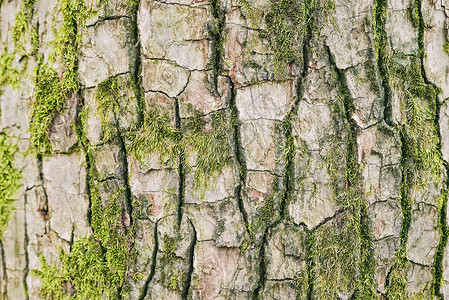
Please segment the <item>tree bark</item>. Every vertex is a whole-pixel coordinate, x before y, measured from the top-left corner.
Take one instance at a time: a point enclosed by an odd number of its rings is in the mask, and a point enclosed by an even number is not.
[[[447,216],[449,141],[449,52],[448,31],[449,3],[424,0],[269,0],[160,0],[49,0],[0,1],[0,40],[2,52],[0,70],[1,137],[0,144],[0,241],[0,299],[8,299],[364,299],[444,299],[449,297],[448,221]]]

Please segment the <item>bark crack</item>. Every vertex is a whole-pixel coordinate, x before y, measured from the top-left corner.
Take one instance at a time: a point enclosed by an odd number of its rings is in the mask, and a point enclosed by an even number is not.
[[[192,275],[194,270],[194,256],[195,248],[197,241],[197,233],[195,228],[191,220],[189,219],[188,218],[190,226],[193,230],[193,236],[192,241],[189,247],[189,249],[188,264],[189,264],[186,276],[186,282],[185,282],[181,296],[182,299],[186,299],[187,300],[189,295],[189,291],[191,286]]]
[[[148,290],[149,285],[153,278],[155,273],[156,267],[158,249],[159,245],[158,244],[158,224],[160,220],[160,219],[155,223],[154,232],[154,246],[151,259],[151,267],[150,272],[148,276],[140,293],[139,300],[143,300],[146,297]]]
[[[1,268],[2,275],[2,279],[0,283],[1,284],[0,289],[1,294],[4,299],[6,299],[7,294],[8,280],[6,268],[6,258],[3,245],[3,241],[4,240],[0,239],[0,248],[1,264],[2,270]]]

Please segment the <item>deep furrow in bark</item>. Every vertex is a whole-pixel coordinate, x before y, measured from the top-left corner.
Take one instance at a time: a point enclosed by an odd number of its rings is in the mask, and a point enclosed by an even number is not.
[[[178,186],[177,201],[178,199],[177,208],[177,226],[178,230],[180,229],[182,220],[185,194],[185,171],[186,173],[185,166],[186,163],[185,150],[181,148],[181,152],[179,153],[177,170],[179,179],[178,182]],[[175,121],[176,129],[181,132],[181,119],[179,111],[179,102],[178,98],[175,98]]]
[[[126,147],[125,142],[118,128],[117,127],[118,132],[118,136],[120,149],[118,159],[121,165],[122,172],[119,173],[122,175],[122,180],[125,187],[125,195],[126,203],[125,203],[127,211],[129,218],[129,226],[126,227],[132,227],[134,222],[133,217],[133,213],[132,198],[131,189],[129,181],[129,172],[128,159],[128,155]]]
[[[265,285],[266,279],[266,267],[265,246],[266,246],[268,239],[268,228],[264,233],[261,244],[259,252],[259,279],[256,287],[253,292],[252,299],[253,300],[257,300],[261,298],[261,292],[263,289]]]
[[[360,238],[360,248],[358,249],[360,260],[358,267],[359,277],[358,281],[360,282],[354,292],[353,297],[360,298],[366,298],[374,289],[374,271],[375,267],[373,243],[370,231],[366,221],[368,217],[367,212],[367,207],[364,195],[361,178],[361,167],[358,161],[357,155],[358,151],[357,138],[360,129],[353,117],[354,109],[354,101],[351,96],[347,82],[342,70],[338,68],[334,57],[329,47],[325,45],[331,67],[337,75],[338,87],[339,93],[343,98],[344,113],[343,117],[348,125],[348,130],[346,156],[346,181],[348,190],[353,189],[356,194],[354,201],[361,202],[352,204],[356,207],[352,213],[358,217],[359,221],[357,234]],[[368,288],[367,283],[371,283]],[[361,198],[357,201],[357,197]]]
[[[29,299],[28,290],[27,279],[29,272],[29,260],[28,245],[29,245],[27,216],[27,196],[25,192],[24,197],[24,241],[25,265],[23,282],[25,290],[25,299],[27,300]]]
[[[154,276],[156,268],[157,255],[159,246],[158,243],[158,224],[160,220],[156,220],[158,221],[155,223],[154,232],[154,246],[151,259],[151,267],[150,272],[145,282],[143,287],[140,292],[139,300],[144,300],[147,294],[149,285],[151,282]]]
[[[248,215],[246,211],[244,206],[243,195],[243,190],[246,184],[247,168],[243,152],[243,148],[241,144],[240,125],[238,121],[239,116],[239,112],[235,102],[236,93],[234,84],[229,76],[228,78],[231,92],[230,101],[229,105],[231,114],[230,118],[234,120],[232,132],[232,139],[234,143],[234,153],[236,160],[238,172],[238,183],[235,188],[234,197],[236,198],[239,210],[243,220],[247,234],[248,234],[251,240],[253,239],[253,234],[249,227]]]
[[[436,94],[435,105],[436,103],[435,112],[434,125],[437,131],[438,137],[438,146],[439,154],[443,163],[446,180],[441,195],[438,211],[438,224],[440,232],[440,238],[435,255],[433,267],[433,279],[431,289],[434,296],[440,299],[444,299],[444,296],[441,291],[441,287],[443,282],[443,260],[446,247],[448,243],[449,231],[448,225],[446,219],[447,213],[449,178],[449,166],[448,162],[443,160],[442,149],[442,138],[440,129],[439,120],[441,104]],[[415,9],[418,15],[418,44],[421,67],[421,73],[425,83],[431,85],[438,90],[437,86],[429,80],[426,74],[424,63],[425,54],[424,43],[425,26],[422,11],[422,0],[415,0]]]
[[[37,154],[36,158],[37,162],[38,173],[40,184],[42,187],[45,199],[45,204],[44,206],[39,208],[40,209],[40,213],[46,221],[45,229],[45,233],[49,233],[48,223],[50,223],[47,221],[49,212],[48,205],[48,197],[44,182],[43,165],[42,156],[41,154]]]
[[[1,264],[1,268],[2,276],[3,280],[0,283],[3,287],[0,286],[3,290],[3,293],[1,294],[4,299],[6,299],[7,293],[7,287],[8,281],[6,267],[6,258],[4,250],[3,243],[2,239],[0,239],[0,248]]]
[[[302,99],[304,92],[303,80],[306,78],[308,72],[309,60],[309,47],[312,37],[312,28],[309,23],[307,26],[307,33],[303,41],[302,56],[303,69],[300,76],[297,81],[296,86],[296,99],[294,104],[282,123],[285,147],[288,149],[286,157],[284,159],[284,172],[282,178],[282,195],[279,207],[279,218],[266,227],[262,240],[259,256],[259,279],[256,287],[253,292],[253,299],[259,299],[266,282],[266,267],[265,248],[267,245],[271,229],[283,222],[287,216],[286,210],[288,203],[294,191],[294,167],[295,149],[293,131],[291,119],[296,113],[300,102]]]
[[[128,59],[130,76],[134,93],[136,98],[138,111],[137,110],[138,118],[138,122],[137,126],[139,129],[144,119],[143,115],[144,111],[144,100],[142,80],[142,68],[141,49],[140,34],[137,22],[138,9],[140,4],[140,0],[138,1],[133,1],[133,4],[128,6],[128,14],[130,15],[130,19],[125,21],[126,37],[126,42],[128,53]]]
[[[189,219],[188,219],[191,227],[193,231],[193,236],[192,241],[189,247],[189,253],[188,262],[189,266],[187,271],[186,280],[181,294],[181,298],[187,300],[189,295],[189,291],[191,286],[192,275],[194,270],[194,256],[195,248],[197,241],[197,233],[195,228],[191,220]]]
[[[375,51],[377,58],[377,65],[381,79],[381,83],[383,88],[384,110],[383,118],[387,124],[391,126],[395,126],[395,122],[392,116],[392,111],[391,100],[392,94],[388,76],[388,73],[386,61],[385,52],[387,45],[387,41],[385,28],[386,20],[386,0],[375,0],[374,5],[374,25],[373,23]]]

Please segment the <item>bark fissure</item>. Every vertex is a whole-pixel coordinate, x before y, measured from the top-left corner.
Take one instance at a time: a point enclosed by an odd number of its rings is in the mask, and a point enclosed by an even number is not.
[[[192,227],[193,233],[193,237],[191,243],[189,247],[188,262],[188,268],[186,276],[186,280],[181,294],[181,298],[187,300],[188,298],[191,285],[193,270],[194,272],[194,262],[195,248],[197,241],[197,232],[191,220],[189,219],[188,218],[191,229]]]
[[[118,128],[117,127],[118,132],[119,148],[120,146],[119,156],[119,160],[121,164],[122,168],[122,177],[121,179],[123,183],[125,188],[124,193],[125,191],[125,197],[126,201],[125,204],[127,212],[129,219],[129,225],[125,227],[132,227],[134,222],[133,219],[133,215],[132,196],[131,189],[129,181],[129,175],[128,156],[126,147],[125,142]]]
[[[138,8],[139,10],[140,0],[138,1],[133,1],[133,5],[128,5],[128,14],[130,15],[130,19],[125,22],[125,28],[127,31],[127,44],[129,68],[130,77],[131,77],[132,86],[137,103],[137,115],[138,113],[137,119],[138,121],[137,128],[140,128],[144,118],[143,114],[144,112],[144,96],[143,94],[144,90],[142,82],[142,68],[141,47],[140,34],[137,22]]]
[[[177,208],[177,225],[178,229],[180,229],[183,213],[184,200],[185,196],[186,172],[186,158],[185,149],[181,149],[178,158],[178,164],[177,168],[179,181],[178,179]],[[181,132],[181,119],[179,111],[179,102],[178,98],[175,98],[175,121],[176,129]]]
[[[3,296],[6,300],[8,285],[8,280],[6,266],[6,258],[4,250],[3,241],[4,240],[0,239],[0,247],[1,265],[2,279],[3,279],[1,283],[2,293]]]
[[[266,281],[267,264],[265,254],[265,248],[267,247],[270,231],[284,221],[287,217],[287,209],[288,203],[291,198],[294,191],[294,166],[295,150],[292,121],[292,118],[298,110],[299,104],[303,97],[304,91],[303,81],[307,76],[309,65],[309,48],[312,37],[312,28],[309,23],[307,26],[307,31],[303,41],[302,50],[302,59],[303,69],[296,83],[296,97],[295,101],[287,115],[282,122],[282,128],[284,137],[285,157],[283,157],[284,163],[284,171],[282,177],[282,185],[283,183],[281,198],[279,205],[279,217],[273,222],[266,227],[263,235],[259,253],[259,280],[253,292],[253,300],[258,299],[265,285]]]
[[[46,189],[44,182],[43,165],[42,155],[40,153],[36,155],[37,164],[39,181],[42,188],[45,200],[45,201],[44,205],[39,207],[40,213],[45,221],[46,224],[45,229],[45,233],[49,233],[49,224],[48,220],[49,218],[48,197]]]
[[[268,241],[268,233],[269,235],[268,228],[264,233],[262,237],[262,240],[260,244],[259,257],[259,278],[256,286],[253,292],[252,299],[253,300],[258,300],[260,297],[261,292],[263,289],[265,285],[266,279],[266,265],[265,248]]]
[[[442,149],[442,139],[439,120],[441,104],[436,93],[434,101],[435,101],[435,117],[433,121],[438,135],[438,146],[439,154],[443,163],[443,172],[446,179],[438,204],[438,225],[440,233],[440,239],[435,254],[433,266],[433,277],[431,289],[433,295],[440,299],[444,299],[444,296],[441,291],[441,287],[443,282],[443,262],[445,250],[448,243],[449,231],[447,221],[448,189],[449,185],[449,166],[448,162],[443,160]],[[434,89],[439,90],[437,86],[428,79],[424,65],[425,53],[424,42],[425,26],[422,11],[422,0],[415,0],[414,2],[416,11],[418,16],[418,45],[420,61],[421,73],[426,84],[432,85]]]
[[[28,249],[29,241],[28,232],[27,211],[27,203],[28,205],[27,196],[25,192],[24,199],[24,241],[25,265],[23,282],[25,290],[25,299],[29,300],[28,289],[27,279],[29,272],[29,262],[30,264]],[[0,248],[2,248],[2,246],[0,243]],[[1,244],[1,239],[0,242]]]
[[[387,60],[386,55],[387,39],[385,27],[386,21],[386,13],[387,5],[386,0],[375,0],[374,3],[374,40],[375,48],[377,59],[377,65],[381,79],[381,83],[383,88],[383,97],[384,111],[383,116],[386,123],[391,126],[395,127],[395,122],[392,116],[391,96],[392,94],[391,89],[389,81],[389,75]]]
[[[151,258],[151,267],[150,272],[145,282],[143,287],[140,292],[139,300],[144,300],[148,292],[149,285],[151,282],[154,276],[156,269],[157,255],[159,246],[158,241],[158,224],[160,220],[156,220],[158,221],[155,223],[154,232],[154,246]]]
[[[246,162],[244,157],[243,148],[241,144],[240,125],[238,121],[233,123],[232,134],[232,139],[234,143],[234,155],[235,155],[238,172],[238,182],[235,188],[234,196],[237,201],[238,207],[244,223],[246,231],[248,234],[251,240],[253,240],[253,233],[249,227],[248,215],[244,206],[243,195],[243,190],[246,184],[247,170]],[[229,104],[231,113],[231,119],[238,120],[239,116],[239,112],[235,102],[236,93],[234,84],[231,78],[228,77],[231,93]]]
[[[353,202],[348,206],[348,211],[353,214],[358,222],[357,227],[357,232],[355,232],[360,240],[357,251],[359,260],[357,266],[359,274],[358,283],[352,296],[358,298],[374,297],[374,273],[375,265],[372,235],[366,221],[368,218],[367,209],[367,205],[362,186],[361,169],[357,156],[358,151],[357,138],[360,129],[353,117],[354,109],[354,102],[351,96],[344,72],[338,68],[333,55],[329,47],[325,45],[331,67],[337,76],[338,88],[338,92],[342,97],[343,111],[343,117],[347,125],[346,160],[346,188],[348,195],[345,197],[350,197],[349,201]]]

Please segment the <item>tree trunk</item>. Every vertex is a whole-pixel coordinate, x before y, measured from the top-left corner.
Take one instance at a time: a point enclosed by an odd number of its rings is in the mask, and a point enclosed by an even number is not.
[[[243,0],[89,0],[0,0],[0,105],[0,299],[390,299],[449,299],[448,223],[447,219],[449,142],[449,47],[448,36],[449,2],[422,0],[273,0],[265,1]]]

